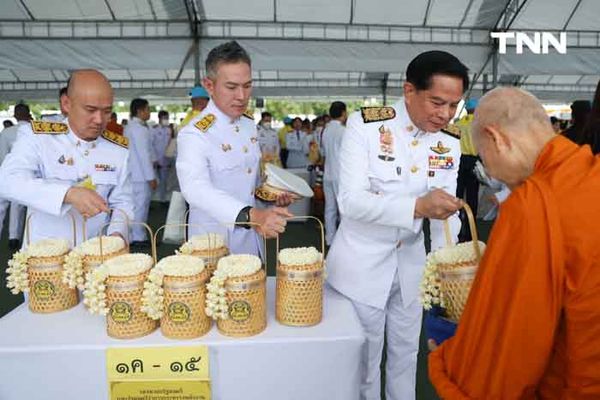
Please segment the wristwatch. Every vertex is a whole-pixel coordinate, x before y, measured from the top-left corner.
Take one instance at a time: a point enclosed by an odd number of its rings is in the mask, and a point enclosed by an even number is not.
[[[245,228],[246,229],[250,229],[250,211],[252,207],[251,206],[247,206],[243,208],[242,208],[238,215],[236,219],[236,224]]]

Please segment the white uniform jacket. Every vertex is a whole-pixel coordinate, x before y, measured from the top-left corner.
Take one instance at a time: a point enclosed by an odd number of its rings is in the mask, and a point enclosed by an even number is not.
[[[338,202],[342,219],[328,256],[328,281],[335,288],[355,301],[381,309],[385,307],[394,276],[397,269],[404,304],[409,304],[416,298],[425,263],[424,236],[422,230],[422,219],[414,219],[415,200],[435,188],[441,188],[454,195],[460,156],[459,139],[442,132],[428,133],[419,130],[411,121],[406,110],[404,98],[392,107],[366,107],[350,116],[344,135],[339,159],[340,175]],[[442,221],[431,220],[432,250],[445,244]],[[457,216],[452,216],[451,222],[454,241],[461,225]]]
[[[31,219],[31,240],[35,241],[46,238],[72,238],[71,222],[66,213],[70,211],[76,216],[78,243],[82,240],[82,216],[69,205],[62,203],[69,188],[87,182],[95,185],[96,192],[106,200],[109,207],[122,210],[130,219],[133,215],[133,201],[129,177],[127,140],[121,136],[105,131],[103,135],[90,142],[80,140],[69,127],[67,118],[66,123],[35,121],[20,127],[17,140],[0,168],[0,197],[15,201],[28,207],[28,214],[34,213]],[[102,225],[108,222],[108,215],[101,213],[87,221],[87,238],[97,236]],[[109,231],[120,231],[127,239],[127,227],[123,224],[113,225]],[[112,221],[123,221],[124,218],[120,212],[113,212]]]
[[[125,126],[124,132],[124,136],[129,139],[130,159],[131,181],[135,183],[147,182],[155,179],[155,175],[153,166],[153,162],[157,161],[155,155],[152,145],[152,134],[149,129],[143,121],[134,116],[129,123]]]
[[[183,195],[190,206],[189,224],[200,224],[202,228],[192,226],[189,230],[191,234],[202,232],[219,232],[228,234],[231,254],[245,253],[258,255],[261,248],[259,238],[255,230],[225,225],[234,223],[241,209],[247,206],[255,206],[254,192],[259,182],[259,163],[261,154],[255,125],[252,120],[244,116],[233,120],[219,110],[211,100],[206,108],[179,132],[177,139],[178,153],[176,163],[177,173]]]

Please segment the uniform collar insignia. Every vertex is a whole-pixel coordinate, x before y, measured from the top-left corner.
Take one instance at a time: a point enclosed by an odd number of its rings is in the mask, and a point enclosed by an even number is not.
[[[68,133],[68,125],[64,123],[57,122],[43,121],[31,121],[32,130],[36,134],[46,134],[57,135],[64,134]]]
[[[111,142],[125,148],[128,148],[128,138],[108,130],[105,130],[102,135],[102,137],[110,142]]]
[[[451,124],[440,130],[442,131],[441,132],[453,137],[457,139],[460,139],[461,135],[461,131],[459,127],[455,125]]]
[[[213,114],[207,114],[200,120],[194,125],[195,127],[203,132],[205,132],[214,124],[216,120],[216,116]]]
[[[361,112],[363,120],[366,123],[372,122],[376,122],[388,120],[395,118],[396,114],[394,107],[362,107]]]
[[[440,154],[445,154],[450,152],[451,149],[447,147],[444,147],[443,143],[440,141],[438,141],[436,146],[434,147],[430,147],[431,150],[436,153],[442,155]]]

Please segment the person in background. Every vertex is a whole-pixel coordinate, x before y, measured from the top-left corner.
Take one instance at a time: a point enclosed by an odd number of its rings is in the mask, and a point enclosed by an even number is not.
[[[272,114],[266,111],[261,114],[261,120],[258,125],[257,128],[258,139],[261,151],[261,161],[263,166],[266,163],[272,163],[278,166],[281,166],[281,162],[279,158],[280,150],[280,145],[277,133],[272,127]]]
[[[10,120],[4,120],[3,123],[3,127],[6,128],[10,127],[14,125],[12,121]]]
[[[575,100],[571,105],[571,126],[565,130],[562,134],[570,140],[576,143],[581,144],[583,141],[584,130],[587,120],[589,114],[591,110],[591,103],[587,100]]]
[[[465,199],[472,211],[474,217],[477,218],[478,203],[479,197],[479,181],[474,172],[475,165],[478,160],[477,152],[473,144],[471,134],[471,127],[474,116],[474,112],[478,102],[474,97],[466,101],[465,106],[467,114],[458,120],[454,125],[460,129],[460,143],[461,151],[460,166],[458,176],[456,194],[458,198]],[[467,223],[463,223],[461,231],[459,235],[459,242],[471,241],[471,233]],[[466,221],[466,215],[461,215],[463,221]]]
[[[209,95],[205,88],[201,85],[197,85],[193,87],[189,93],[190,96],[192,109],[188,112],[180,124],[181,129],[185,126],[203,110],[205,109],[209,101]]]
[[[550,119],[551,124],[554,131],[557,134],[561,132],[561,122],[557,117],[553,116],[551,116]]]
[[[169,113],[165,110],[160,110],[158,114],[159,121],[158,125],[154,125],[151,131],[152,135],[152,145],[154,152],[154,156],[156,160],[155,167],[158,173],[158,183],[157,196],[159,202],[168,202],[166,195],[167,179],[169,170],[170,160],[166,154],[166,150],[170,144],[172,135],[170,126],[169,125]]]
[[[64,122],[67,117],[67,111],[64,104],[67,95],[67,91],[68,87],[66,86],[60,89],[58,94],[59,94],[58,98],[59,102],[60,113],[46,116],[42,116],[42,120],[46,121],[57,122]]]
[[[600,153],[600,81],[599,81],[595,92],[592,105],[591,110],[586,122],[583,133],[583,138],[581,144],[589,144],[594,155]]]
[[[293,130],[292,125],[293,120],[289,117],[285,117],[283,121],[284,125],[278,132],[278,136],[280,145],[280,159],[284,168],[287,168],[288,151],[286,145],[286,141],[287,133]]]
[[[288,153],[286,168],[306,168],[309,163],[308,157],[309,149],[309,144],[306,138],[306,133],[303,129],[303,123],[300,117],[295,117],[292,123],[292,130],[286,134],[286,146]]]
[[[130,109],[131,122],[124,128],[124,136],[129,139],[130,145],[130,165],[133,194],[135,200],[134,207],[134,220],[135,224],[131,227],[132,233],[132,240],[131,245],[134,247],[148,246],[150,238],[147,237],[147,231],[141,223],[147,223],[152,191],[157,189],[157,182],[153,165],[156,161],[154,152],[152,146],[152,137],[147,124],[150,117],[150,109],[148,101],[140,98],[131,100]]]
[[[25,215],[25,207],[16,202],[9,202],[2,199],[0,202],[0,231],[1,233],[5,214],[10,204],[9,221],[9,249],[14,251],[20,249]],[[30,108],[24,104],[17,104],[14,108],[14,117],[17,121],[17,125],[13,125],[3,130],[0,134],[0,165],[10,152],[17,138],[17,132],[24,125],[29,125],[31,120]]]
[[[332,118],[331,122],[326,126],[322,134],[322,153],[324,160],[324,165],[323,186],[325,198],[325,208],[324,213],[326,236],[326,242],[329,247],[332,243],[339,224],[339,213],[337,201],[339,178],[339,154],[340,150],[347,117],[347,113],[346,104],[340,101],[336,101],[331,104],[329,114]]]
[[[117,123],[117,115],[114,111],[113,113],[112,111],[110,119],[107,125],[106,130],[110,131],[116,134],[123,135],[124,130],[123,126]]]

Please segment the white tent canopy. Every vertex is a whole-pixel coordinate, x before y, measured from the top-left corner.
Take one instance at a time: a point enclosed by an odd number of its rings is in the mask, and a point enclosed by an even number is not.
[[[234,39],[247,49],[253,60],[255,96],[388,96],[399,96],[406,66],[415,55],[425,50],[440,49],[453,53],[467,65],[475,81],[472,93],[477,94],[493,85],[494,75],[501,84],[515,84],[532,91],[546,101],[567,101],[577,98],[591,98],[600,74],[600,32],[596,31],[600,8],[600,2],[592,0],[328,0],[127,0],[1,0],[0,31],[0,100],[35,99],[55,100],[59,87],[64,86],[70,70],[90,67],[100,69],[111,80],[119,98],[128,99],[134,96],[185,97],[198,76],[203,76],[203,60],[210,49],[219,43]],[[488,33],[507,29],[513,31],[552,31],[567,31],[568,53],[564,55],[551,50],[550,55],[516,54],[512,42],[506,55],[498,55]]]

